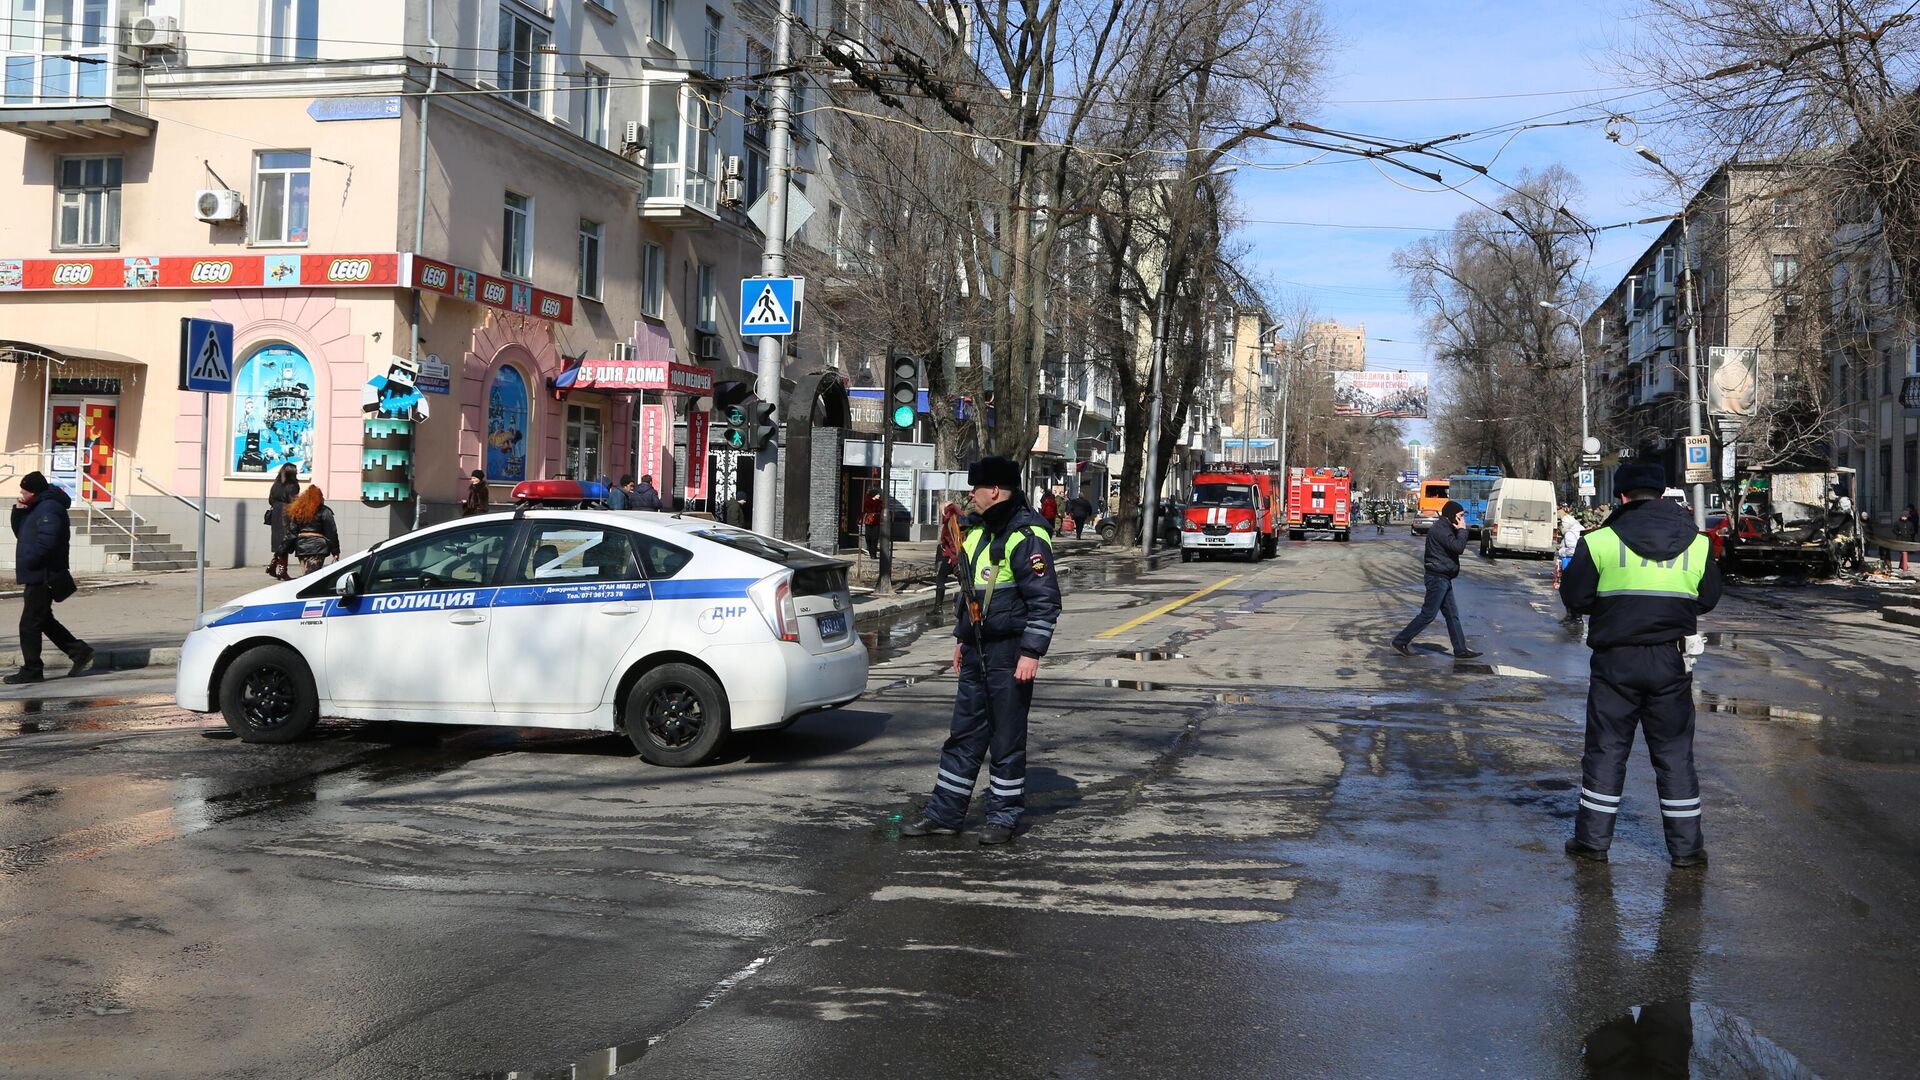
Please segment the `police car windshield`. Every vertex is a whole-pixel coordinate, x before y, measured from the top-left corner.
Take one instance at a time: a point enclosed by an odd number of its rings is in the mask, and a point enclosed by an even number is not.
[[[788,544],[753,532],[721,526],[695,530],[690,534],[778,564],[796,570],[840,565],[838,561],[808,549]]]
[[[1247,485],[1216,483],[1200,483],[1195,485],[1193,505],[1200,506],[1240,507],[1245,508],[1252,506],[1252,488]]]

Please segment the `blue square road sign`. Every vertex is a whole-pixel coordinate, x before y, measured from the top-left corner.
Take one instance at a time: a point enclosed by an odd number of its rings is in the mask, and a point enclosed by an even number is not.
[[[181,343],[179,388],[186,391],[226,395],[231,394],[234,377],[233,326],[229,323],[206,319],[182,318],[181,323]]]
[[[796,278],[746,278],[741,281],[740,318],[740,332],[743,337],[769,335],[790,335],[796,332],[799,315],[799,292]]]

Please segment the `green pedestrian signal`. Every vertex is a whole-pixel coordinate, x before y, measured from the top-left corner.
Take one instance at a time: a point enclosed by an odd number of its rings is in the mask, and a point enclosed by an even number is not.
[[[910,405],[902,405],[896,407],[893,412],[893,423],[896,427],[905,428],[912,427],[915,421],[915,414],[914,407]]]

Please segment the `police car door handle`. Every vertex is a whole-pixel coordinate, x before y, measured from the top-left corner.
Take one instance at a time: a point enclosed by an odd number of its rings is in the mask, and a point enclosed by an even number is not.
[[[637,613],[642,609],[637,605],[625,602],[613,602],[601,605],[599,609],[601,613],[617,616],[623,616]]]
[[[448,621],[453,624],[460,625],[472,625],[484,623],[487,617],[484,613],[473,611],[466,611],[450,615]]]

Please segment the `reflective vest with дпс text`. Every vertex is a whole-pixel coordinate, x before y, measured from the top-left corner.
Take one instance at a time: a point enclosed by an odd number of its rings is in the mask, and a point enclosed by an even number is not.
[[[1018,544],[1020,535],[1025,534],[1051,550],[1050,535],[1044,528],[1027,525],[1016,528],[988,553],[988,558],[981,558],[981,548],[987,541],[989,529],[978,527],[968,531],[961,544],[962,562],[971,568],[982,614],[990,612],[992,595],[998,586],[1011,584],[1014,580],[1013,564],[1006,556],[1006,547]]]
[[[1697,536],[1679,556],[1663,561],[1645,558],[1630,549],[1611,528],[1604,527],[1584,534],[1584,541],[1598,573],[1597,597],[1644,596],[1696,599],[1710,559],[1710,542],[1705,535]]]

